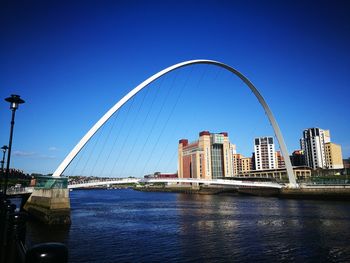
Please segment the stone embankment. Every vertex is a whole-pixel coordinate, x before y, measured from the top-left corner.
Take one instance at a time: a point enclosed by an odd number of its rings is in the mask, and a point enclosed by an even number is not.
[[[150,192],[170,192],[192,194],[207,194],[211,195],[220,194],[242,194],[258,196],[271,196],[285,198],[302,199],[345,200],[350,200],[350,186],[311,186],[294,189],[288,188],[277,189],[269,188],[252,188],[248,187],[242,188],[229,188],[209,187],[205,187],[193,188],[190,186],[165,186],[148,186],[146,187],[134,187],[134,190]]]
[[[284,188],[282,188],[280,193],[280,197],[286,198],[311,199],[325,199],[325,200],[329,199],[346,200],[350,200],[350,186],[344,185],[343,186],[339,185],[335,185],[333,186],[326,186],[328,187],[320,186],[309,186],[296,189]]]
[[[190,186],[170,186],[172,187],[166,186],[148,186],[144,187],[134,187],[133,189],[138,191],[151,192],[169,192],[176,193],[197,194],[207,194],[211,195],[227,193],[233,194],[231,193],[237,193],[237,189],[232,188],[204,187],[197,188],[193,188]]]

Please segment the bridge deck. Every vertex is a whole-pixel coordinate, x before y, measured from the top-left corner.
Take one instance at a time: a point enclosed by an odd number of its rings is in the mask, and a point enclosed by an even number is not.
[[[72,189],[77,188],[91,187],[107,185],[123,184],[134,183],[194,183],[210,185],[216,185],[250,187],[273,188],[277,188],[279,189],[283,187],[281,184],[270,182],[257,182],[251,181],[229,180],[220,179],[212,180],[199,179],[187,178],[177,178],[169,179],[171,178],[161,179],[156,178],[144,179],[138,179],[136,178],[132,179],[128,178],[124,179],[105,181],[96,181],[69,185],[68,188]]]

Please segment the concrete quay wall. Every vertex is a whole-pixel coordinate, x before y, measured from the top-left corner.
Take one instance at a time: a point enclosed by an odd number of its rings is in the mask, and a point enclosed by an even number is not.
[[[309,187],[297,188],[299,189],[282,188],[280,192],[280,197],[290,198],[311,199],[309,198],[316,199],[331,199],[346,200],[350,200],[350,187],[346,186],[330,186],[326,187],[318,186],[311,187],[313,186],[307,186]]]
[[[70,208],[69,189],[35,189],[30,197],[24,206],[24,209],[30,214],[39,220],[47,224],[71,224],[70,213]]]
[[[189,186],[187,187],[162,187],[158,186],[148,187],[134,188],[134,190],[154,192],[172,192],[192,194],[210,194],[233,193],[250,195],[259,196],[273,196],[282,198],[305,199],[311,199],[334,200],[350,200],[350,186],[318,186],[320,185],[314,187],[310,186],[295,189],[289,188],[276,189],[272,188],[244,187],[233,189],[234,188],[228,189],[218,187],[194,189]]]

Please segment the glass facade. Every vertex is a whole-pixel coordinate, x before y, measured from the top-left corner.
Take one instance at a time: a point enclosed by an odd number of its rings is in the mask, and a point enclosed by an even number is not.
[[[226,132],[218,133],[211,133],[208,131],[203,131],[199,133],[199,140],[188,144],[183,144],[184,141],[187,142],[186,138],[179,141],[179,178],[196,178],[215,179],[233,176],[234,172],[233,157],[232,155],[235,151],[235,146],[230,143]]]
[[[67,189],[68,185],[68,178],[66,177],[61,177],[43,176],[39,176],[35,177],[36,180],[35,189]]]
[[[212,168],[212,178],[215,179],[224,177],[223,164],[223,145],[221,144],[212,144],[211,154]]]

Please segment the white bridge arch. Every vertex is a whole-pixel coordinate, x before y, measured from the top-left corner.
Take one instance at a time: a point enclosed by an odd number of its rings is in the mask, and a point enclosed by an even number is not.
[[[282,134],[271,110],[260,93],[252,83],[241,73],[230,66],[221,62],[210,60],[201,59],[199,60],[192,60],[179,63],[162,70],[147,79],[132,90],[119,101],[99,119],[96,123],[82,138],[66,157],[53,174],[54,177],[60,177],[62,174],[75,157],[96,132],[107,122],[109,118],[129,100],[144,88],[157,79],[166,74],[176,69],[187,66],[197,64],[206,64],[219,66],[233,73],[241,79],[250,89],[256,97],[263,108],[272,126],[277,139],[279,143],[282,155],[284,159],[290,186],[291,187],[297,187],[296,179],[293,170],[287,149]]]

